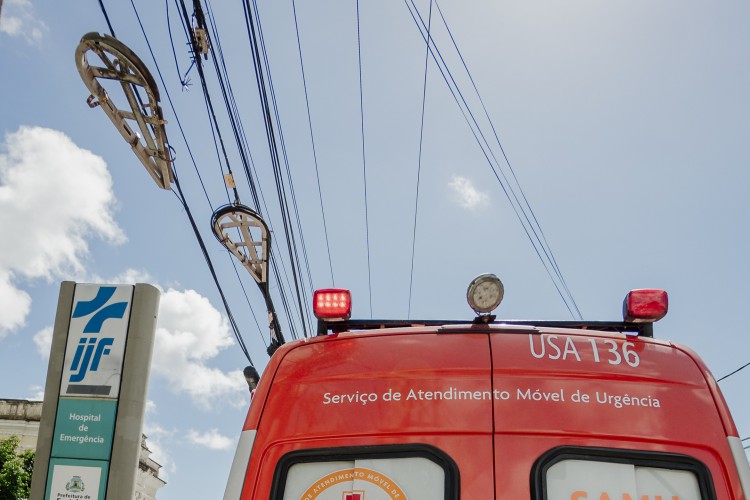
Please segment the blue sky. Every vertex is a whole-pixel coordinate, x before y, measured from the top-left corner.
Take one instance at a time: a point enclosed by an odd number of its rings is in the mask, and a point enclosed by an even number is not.
[[[750,294],[748,215],[750,111],[750,5],[742,1],[661,0],[549,1],[451,0],[439,4],[577,304],[586,320],[619,320],[622,297],[632,288],[664,288],[670,293],[670,313],[655,328],[656,335],[694,348],[718,378],[750,361],[746,312]],[[239,372],[247,363],[233,339],[219,297],[181,207],[172,193],[158,189],[101,110],[87,107],[88,92],[77,73],[73,55],[81,35],[109,31],[98,3],[4,0],[0,24],[0,230],[0,397],[34,398],[44,385],[48,340],[60,282],[154,282],[163,292],[145,430],[168,479],[160,499],[220,497],[248,403],[248,392]],[[360,2],[364,125],[371,277],[368,281],[355,2],[297,0],[296,7],[335,285],[352,289],[355,317],[376,318],[471,318],[464,291],[474,275],[492,271],[504,280],[507,296],[498,313],[505,318],[571,319],[432,60],[428,66],[416,233],[413,226],[419,146],[425,46],[404,2]],[[247,301],[228,257],[209,231],[211,213],[164,93],[170,93],[213,206],[227,202],[196,70],[190,73],[192,85],[184,92],[175,70],[164,2],[136,2],[166,84],[161,96],[177,170],[256,366],[266,366],[265,331],[252,317],[264,317],[263,300],[249,276],[241,274]],[[258,2],[314,286],[332,286],[317,187],[291,2]],[[274,219],[275,194],[241,7],[218,2],[212,8],[260,184]],[[115,33],[157,74],[130,2],[105,2]],[[720,383],[743,438],[750,436],[749,368]],[[433,11],[433,35],[474,111],[482,112],[445,29]],[[178,63],[183,73],[190,64],[173,2],[169,4]],[[240,186],[241,201],[251,205],[246,183]],[[220,96],[209,72],[210,89],[217,103]],[[229,155],[238,171],[237,153],[231,142]],[[425,17],[430,2],[415,2]],[[416,256],[411,274],[412,234]],[[231,136],[222,114],[222,134]]]

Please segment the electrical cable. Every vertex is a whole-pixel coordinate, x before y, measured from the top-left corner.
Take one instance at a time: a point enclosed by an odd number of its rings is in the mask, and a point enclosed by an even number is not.
[[[251,312],[252,317],[259,332],[263,331],[252,306],[246,289],[243,283],[238,270],[236,260],[231,254],[232,253],[227,253],[227,257],[232,265],[238,280],[240,286],[246,301]],[[262,340],[267,350],[269,346],[265,336],[261,335]]]
[[[219,146],[218,142],[217,131],[214,122],[210,120],[208,120],[215,152],[217,161],[217,165],[219,166],[219,172],[222,178],[226,179],[221,158],[221,154],[219,150]],[[231,205],[232,200],[227,182],[224,182],[223,185],[226,196],[227,203]],[[204,104],[206,104],[206,111],[208,114],[208,105],[206,99],[204,95]],[[213,205],[211,207],[212,213],[214,210]]]
[[[524,224],[523,219],[516,204],[514,204],[505,183],[501,180],[497,171],[492,163],[492,151],[488,152],[480,139],[481,130],[475,130],[475,126],[479,127],[475,120],[471,121],[470,116],[473,118],[471,111],[463,98],[459,99],[460,93],[460,89],[453,87],[457,85],[436,46],[437,57],[431,50],[431,54],[438,67],[441,74],[465,119],[481,151],[491,168],[506,197],[509,201],[516,216],[521,223],[522,227],[534,250],[540,260],[564,304],[572,316],[575,316],[572,310],[555,279],[547,261],[543,258],[541,253],[530,233],[530,229]],[[405,1],[408,9],[418,27],[419,23],[414,13]],[[420,32],[425,42],[427,39],[424,33]],[[447,77],[451,75],[451,82]],[[455,85],[450,85],[452,80]],[[461,106],[462,100],[465,106]]]
[[[582,319],[582,316],[563,276],[541,226],[528,200],[518,179],[511,163],[499,138],[499,136],[481,95],[465,60],[461,52],[450,28],[440,8],[439,3],[435,0],[435,4],[448,34],[458,55],[477,96],[495,138],[496,142],[509,169],[524,202],[545,245],[549,250],[549,255],[552,265],[564,288],[567,295],[571,300],[579,318]],[[520,204],[514,191],[513,193],[516,201]]]
[[[108,15],[108,14],[104,5],[103,0],[99,0],[99,2],[100,8],[104,16],[110,32],[112,36],[116,38],[116,36]]]
[[[243,142],[240,136],[240,128],[236,114],[236,104],[232,104],[227,90],[228,83],[224,81],[209,37],[209,45],[212,54],[218,81],[222,90],[222,94],[243,166],[245,168],[253,197],[256,202],[255,206],[259,208],[259,201],[253,180],[249,173],[248,158],[251,154],[243,146]],[[234,178],[224,142],[219,127],[218,121],[208,89],[205,73],[195,44],[195,40],[191,38],[191,42],[194,46],[193,55],[200,78],[205,100],[208,104],[209,114],[218,137],[226,164],[228,175]],[[206,29],[205,20],[199,1],[195,0],[194,5],[195,11],[194,16],[198,23],[199,28]],[[270,289],[266,283],[261,288],[268,308],[272,303],[268,295]],[[275,325],[274,329],[283,339],[278,321],[278,315],[274,314],[271,318]],[[189,18],[183,0],[181,0],[183,15],[183,23],[187,25]],[[279,284],[279,291],[282,297],[282,301],[285,300],[284,294],[279,275],[275,272],[274,277]],[[290,316],[289,325],[293,338],[297,339],[296,330]],[[235,197],[235,203],[239,203],[239,196],[234,182],[233,190]],[[274,258],[272,252],[269,258],[275,271]],[[205,36],[209,36],[207,31]]]
[[[209,45],[214,66],[232,129],[252,196],[259,213],[264,214],[260,208],[261,204],[265,207],[265,212],[269,213],[262,192],[252,179],[257,175],[251,153],[248,149],[248,144],[233,94],[222,52],[220,39],[217,35],[209,38]],[[270,259],[274,278],[278,284],[278,291],[285,305],[284,309],[288,312],[287,301],[274,253],[270,252]],[[289,325],[293,338],[298,338],[292,314],[288,314]],[[214,33],[218,32],[210,10],[210,6],[207,1],[208,20]],[[266,215],[266,221],[273,232],[272,221]],[[206,20],[202,13],[196,18]],[[285,276],[286,271],[282,260],[281,265]],[[218,58],[213,46],[216,46],[219,52]],[[272,238],[272,245],[276,244],[276,238]],[[218,128],[218,122],[216,122],[214,128]],[[201,8],[198,3],[196,9]],[[205,72],[202,77],[205,81]]]
[[[233,332],[241,350],[250,364],[254,366],[253,362],[227,300],[202,237],[193,217],[192,212],[182,191],[176,171],[175,167],[173,171],[177,192],[173,191],[184,208],[207,265],[218,290]],[[130,1],[132,6],[158,74],[166,93],[168,101],[175,117],[184,140],[204,191],[210,206],[210,201],[202,179],[197,169],[197,165],[190,149],[181,124],[168,91],[148,38],[133,0]],[[251,311],[254,317],[254,313],[251,307]]]
[[[300,263],[296,246],[294,231],[291,225],[292,220],[290,216],[291,215],[289,209],[286,205],[290,200],[294,208],[294,212],[296,215],[296,223],[298,234],[300,234],[300,242],[304,259],[307,265],[308,280],[312,286],[312,279],[310,271],[304,239],[301,238],[302,232],[301,224],[299,216],[299,212],[296,205],[296,199],[293,188],[291,185],[291,174],[289,168],[289,163],[286,157],[286,149],[284,145],[283,138],[280,133],[280,124],[278,108],[275,101],[275,97],[272,85],[270,84],[269,85],[271,100],[269,101],[273,103],[273,114],[276,120],[276,125],[279,130],[279,143],[281,146],[283,157],[286,163],[286,172],[287,178],[290,183],[290,194],[287,195],[285,188],[283,179],[281,177],[281,169],[278,150],[271,155],[276,157],[273,161],[274,163],[274,175],[276,179],[277,190],[277,194],[279,194],[279,200],[282,205],[282,217],[284,224],[284,231],[287,236],[287,249],[289,252],[292,263],[292,271],[297,291],[297,299],[300,303],[305,293],[305,285],[301,282],[298,283],[297,277],[301,270]],[[363,172],[365,192],[365,220],[367,228],[367,243],[368,265],[368,283],[370,294],[370,314],[372,317],[372,286],[371,277],[370,256],[369,233],[369,222],[367,196],[367,180],[365,147],[364,126],[363,98],[362,67],[361,36],[361,34],[359,3],[357,1],[357,35],[358,49],[359,71],[360,109],[360,130],[362,137]],[[440,66],[433,51],[430,47],[431,46],[430,39],[430,28],[432,8],[432,0],[430,3],[430,16],[428,20],[426,42],[427,50],[425,62],[425,74],[423,86],[422,120],[420,135],[420,157],[417,175],[417,196],[415,200],[414,238],[412,247],[412,277],[413,273],[414,250],[416,235],[418,199],[419,181],[421,167],[422,145],[422,141],[424,125],[424,114],[427,74],[427,66],[428,54],[431,54],[440,68]],[[302,57],[300,38],[296,15],[296,6],[295,8],[295,28],[297,31],[297,36],[298,50],[300,58],[300,63],[303,73],[303,81],[307,105],[308,117],[308,123],[310,130],[311,139],[318,183],[319,196],[321,201],[321,212],[323,215],[324,228],[326,229],[326,243],[328,251],[329,261],[329,265],[331,272],[331,277],[333,281],[333,268],[330,255],[330,246],[328,242],[327,232],[327,228],[325,228],[325,213],[323,209],[322,195],[322,191],[320,188],[320,179],[318,171],[317,156],[315,149],[314,139],[311,121],[309,102],[309,98],[307,92],[307,86],[304,71],[304,67]],[[221,138],[221,133],[218,127],[218,123],[214,112],[213,121],[211,122],[212,134],[216,134],[214,137],[215,147],[216,145],[216,137],[218,136],[219,140],[224,151],[225,160],[228,168],[230,167],[228,157]],[[271,115],[268,102],[268,95],[265,96],[264,115],[266,118],[266,125],[267,129],[273,137],[273,124],[270,117]],[[259,26],[258,27],[258,34],[260,37],[260,44],[264,59],[267,77],[270,83],[270,73],[268,64],[268,60]],[[505,156],[505,152],[502,148],[493,125],[491,124],[500,148],[506,158],[506,161],[515,178],[515,173],[507,160],[507,156]],[[204,88],[204,99],[208,102],[210,102],[210,97],[208,97],[208,90],[206,86],[205,78],[203,75],[202,80],[202,84]],[[226,103],[226,95],[225,98],[225,105],[233,110],[230,114],[236,113],[236,102],[232,99],[230,103]],[[283,287],[281,286],[280,275],[277,267],[275,267],[276,271],[275,275],[279,281],[279,293],[283,292]],[[559,272],[559,268],[556,263],[552,254],[547,257],[551,257],[552,267],[554,269],[558,269],[555,273],[558,274]],[[256,23],[260,23],[257,13],[257,5],[253,0],[253,9],[256,15]],[[236,134],[241,128],[241,124],[235,124],[233,128]],[[175,65],[179,76],[179,67],[177,64],[176,55],[174,55],[174,44],[173,46],[173,54],[175,58]],[[531,208],[525,196],[521,190],[521,194],[529,209]],[[409,308],[411,304],[411,297],[412,283],[410,280]],[[193,51],[195,59],[199,60],[200,58],[194,47]],[[248,182],[252,184],[252,176],[249,175],[249,168],[246,173],[248,176]],[[239,144],[244,140],[246,145],[246,138],[236,138]],[[499,177],[497,172],[494,174],[502,186],[503,184]],[[301,307],[301,302],[300,304],[300,314],[304,315],[305,309]],[[105,17],[107,17],[103,4],[100,0],[100,4],[103,10]],[[472,128],[472,132],[475,136],[475,139],[479,142],[476,132]],[[442,69],[440,70],[447,84],[448,81]],[[239,199],[236,188],[234,188],[235,194],[235,200]],[[199,67],[199,73],[201,72],[200,63],[195,63],[195,61],[192,63]],[[210,202],[204,186],[203,185],[204,192],[208,201]],[[531,238],[529,231],[524,228],[527,234],[527,237]],[[546,253],[544,244],[540,246],[545,254]],[[532,210],[531,214],[533,219],[537,220]],[[221,76],[219,71],[217,68],[217,76],[218,74],[221,82]],[[487,114],[486,108],[482,101],[482,106],[485,110],[485,114]],[[292,316],[290,313],[289,316],[290,324],[292,321]],[[511,187],[511,193],[514,197],[516,196]],[[531,225],[531,232],[535,232],[534,227]],[[546,239],[542,232],[542,237],[546,244]],[[537,250],[537,255],[541,258],[541,253]],[[485,151],[485,157],[491,163]],[[259,81],[263,82],[262,73]],[[502,172],[501,173],[507,182],[508,180]],[[304,319],[302,322],[303,327],[306,325]],[[443,22],[446,23],[441,11],[441,17],[443,17]],[[261,68],[259,60],[257,68]],[[470,115],[472,115],[471,110],[467,108]],[[184,131],[183,136],[187,146],[187,141],[184,136]],[[197,167],[194,160],[194,164],[197,173]],[[567,289],[563,279],[562,284]],[[287,306],[286,310],[288,314],[290,312]],[[458,99],[454,92],[454,99]],[[466,112],[462,110],[466,119]],[[256,39],[256,46],[255,50],[257,51],[257,41]],[[461,57],[463,63],[466,66],[462,56]],[[432,40],[433,47],[435,44],[434,40]],[[505,196],[509,196],[507,190]],[[480,128],[479,133],[483,136]],[[519,216],[518,210],[515,215]],[[276,142],[274,139],[273,143],[275,146]],[[184,79],[181,80],[184,86]],[[169,11],[167,2],[167,12]],[[214,64],[216,64],[216,59],[214,59]],[[461,100],[465,101],[461,95]],[[170,39],[171,37],[171,28],[170,30]],[[256,70],[256,79],[258,74]],[[450,38],[453,39],[452,33]],[[202,179],[201,181],[201,186],[203,184]],[[205,19],[201,22],[205,23]],[[189,23],[188,19],[185,23]],[[143,27],[141,24],[141,28],[143,31]],[[457,89],[459,93],[460,96],[460,90]],[[240,135],[244,136],[244,132]],[[517,196],[515,200],[519,200]],[[258,202],[255,206],[259,206]],[[282,267],[283,265],[283,261],[281,261]],[[414,14],[411,15],[414,19]],[[484,143],[487,143],[486,138]],[[448,28],[447,23],[446,24],[446,28]],[[521,207],[524,214],[523,207]],[[305,331],[305,335],[307,335],[306,330]],[[474,83],[472,78],[472,84]],[[457,45],[456,48],[458,50]]]
[[[361,34],[359,0],[356,0],[357,39],[358,64],[359,74],[360,122],[360,127],[362,147],[363,177],[364,185],[364,197],[365,219],[367,258],[369,299],[370,319],[373,315],[372,296],[371,262],[370,255],[369,228],[368,206],[366,153],[364,127],[363,87],[362,78]]]
[[[575,317],[577,313],[580,320],[581,314],[571,295],[568,300],[563,290],[567,289],[561,274],[555,273],[555,266],[547,248],[542,242],[521,205],[513,202],[513,198],[518,199],[498,163],[479,125],[452,74],[433,38],[430,46],[430,53],[465,119],[480,148],[518,219],[521,223],[522,227],[558,293],[571,315]],[[411,0],[411,5],[405,0],[406,5],[425,42],[429,41],[423,30],[426,25],[413,1]],[[505,184],[500,177],[500,174],[505,180]],[[553,274],[558,275],[556,280]],[[539,248],[535,240],[539,242]],[[497,163],[498,169],[494,168]]]
[[[543,243],[520,202],[512,186],[507,177],[501,168],[498,161],[477,120],[462,93],[458,84],[444,59],[440,50],[435,43],[433,37],[433,46],[436,53],[432,55],[441,71],[442,75],[458,104],[468,124],[496,177],[515,212],[517,217],[524,227],[527,236],[534,247],[538,255],[544,264],[550,277],[554,283],[555,279],[551,276],[554,271],[563,286],[564,289],[568,289],[561,274],[556,268],[555,261],[550,255],[551,251],[547,251],[547,246]],[[410,7],[410,12],[420,31],[426,26],[413,0],[411,0],[411,4],[419,19],[419,23]],[[542,252],[552,268],[552,273],[542,258],[541,254]],[[578,313],[580,319],[580,314],[574,300],[568,293],[574,307]],[[558,291],[568,307],[567,301],[558,287]],[[540,254],[534,240],[538,242],[542,250]],[[501,151],[504,152],[498,138],[498,143],[501,147]],[[568,310],[574,315],[569,306]],[[503,177],[502,181],[499,177],[499,174]],[[424,33],[422,33],[423,38],[426,38]],[[438,63],[438,56],[440,60]]]
[[[168,31],[168,35],[170,40],[175,67],[182,86],[183,91],[187,90],[191,85],[190,79],[188,75],[195,64],[193,60],[185,72],[183,76],[179,76],[183,74],[180,71],[171,28],[171,24],[169,10],[169,0],[165,0],[166,20]]]
[[[218,59],[213,51],[214,43],[209,43],[214,64],[219,82],[222,88],[222,93],[235,137],[242,160],[243,165],[246,171],[247,179],[257,207],[261,206],[253,180],[253,176],[249,173],[253,161],[248,151],[245,155],[247,142],[243,132],[241,132],[241,123],[237,114],[236,103],[231,96],[231,89],[228,91],[229,81],[225,82],[217,63]],[[283,288],[275,261],[273,253],[270,254],[271,262],[275,278],[279,284],[278,290],[285,305],[287,312],[286,299]],[[199,2],[194,2],[195,13],[194,17],[197,21],[199,28],[206,28],[205,19]],[[193,48],[193,54],[202,79],[202,85],[204,85],[206,80],[199,58],[195,57],[197,54],[197,49],[195,46],[195,40],[190,37]],[[187,27],[189,20],[184,2],[181,2],[183,17],[183,23],[188,34]],[[219,127],[217,118],[214,111],[212,117],[214,123],[214,127],[217,131],[224,151],[227,151],[223,146],[223,140],[220,135]],[[290,326],[293,331],[293,337],[296,338],[294,331],[294,323],[290,314]],[[218,47],[220,47],[219,39],[217,35],[214,39]],[[203,95],[208,94],[208,90],[205,86]],[[206,98],[210,103],[210,95]],[[213,19],[210,15],[208,19]],[[213,108],[213,104],[209,107]],[[250,160],[248,163],[248,156]]]
[[[265,74],[275,120],[278,140],[281,149],[288,187],[292,202],[292,206],[301,247],[303,260],[307,274],[309,291],[314,289],[311,270],[308,257],[295,190],[280,117],[278,104],[276,98],[269,58],[266,49],[257,1],[253,0],[252,4],[257,26],[257,32],[265,69]],[[307,324],[312,324],[309,308],[304,307],[301,303],[310,304],[307,290],[303,284],[298,288],[298,297],[301,315],[307,319]],[[294,257],[292,261],[296,266],[298,274],[302,276],[301,264],[295,234],[292,229],[289,234],[288,240],[293,248]],[[283,179],[281,183],[283,189]],[[286,212],[289,213],[288,206]]]
[[[415,250],[416,244],[416,236],[418,216],[420,180],[422,161],[422,153],[424,130],[424,123],[426,102],[427,80],[429,56],[430,50],[429,51],[430,29],[432,14],[432,0],[430,1],[427,29],[427,40],[425,48],[425,57],[422,96],[420,130],[418,160],[416,186],[414,215],[411,256],[409,288],[408,298],[407,319],[411,317],[411,306],[413,283]]]
[[[717,382],[720,382],[725,379],[733,375],[750,366],[750,361],[742,366],[728,374],[718,379],[717,378]]]
[[[231,85],[228,81],[224,82],[221,69],[216,61],[223,60],[223,55],[217,58],[213,48],[215,44],[220,50],[221,46],[219,37],[215,36],[211,41],[216,43],[209,43],[212,57],[218,80],[221,87],[224,100],[238,147],[242,162],[245,169],[249,186],[257,207],[259,207],[262,199],[262,190],[260,193],[260,200],[250,170],[253,163],[249,151],[246,151],[247,143],[238,115],[236,104],[232,96]],[[229,162],[221,133],[219,129],[218,121],[209,96],[205,75],[199,58],[196,58],[199,75],[201,76],[202,86],[204,90],[204,98],[208,103],[209,114],[212,118],[212,132],[219,136],[219,138],[227,165],[229,165]],[[298,338],[294,325],[293,317],[290,313],[287,301],[281,281],[281,275],[278,270],[273,252],[270,256],[274,277],[278,283],[278,290],[282,300],[283,306],[289,320],[289,325],[293,338]],[[186,25],[189,20],[186,9],[183,1],[182,5],[183,17],[183,24]],[[206,23],[201,11],[195,17],[199,18],[199,23]],[[195,46],[193,49],[193,56],[198,55]],[[209,21],[212,17],[209,10]],[[274,237],[272,243],[277,241]],[[186,34],[189,33],[186,26]],[[226,67],[224,63],[224,69],[226,73]],[[200,9],[199,3],[196,8]],[[240,285],[244,288],[240,280]],[[254,313],[251,308],[251,313]]]
[[[301,319],[307,315],[302,303],[302,298],[305,294],[304,285],[299,279],[300,263],[296,247],[296,242],[291,224],[291,219],[286,191],[281,173],[281,164],[271,110],[271,99],[269,99],[269,90],[273,92],[269,72],[267,55],[264,48],[260,31],[260,23],[257,12],[257,6],[251,7],[249,0],[245,0],[243,4],[246,26],[260,99],[269,150],[271,154],[271,162],[273,169],[275,182],[289,258],[292,265],[292,275],[296,292],[298,305]],[[277,120],[277,128],[279,128],[279,140],[283,149],[283,137]],[[302,324],[305,336],[307,337],[307,325],[303,318]],[[267,89],[263,69],[265,65],[266,71],[266,77],[270,81]],[[274,107],[278,121],[278,108]],[[261,48],[263,52],[263,59],[261,55]],[[255,11],[255,20],[252,18]]]
[[[335,282],[329,240],[321,186],[319,170],[313,130],[310,107],[307,85],[306,75],[304,66],[296,8],[296,1],[292,0],[293,14],[301,72],[303,84],[310,137],[318,191],[325,238],[332,286],[335,286]]]
[[[178,177],[175,172],[174,177],[177,190],[176,194],[187,214],[192,228],[197,239],[207,265],[218,290],[223,304],[225,308],[231,326],[241,350],[245,355],[249,363],[254,367],[254,364],[242,337],[239,333],[239,328],[229,306],[228,302],[222,288],[209,254],[185,198],[180,185]]]
[[[211,119],[214,125],[224,159],[226,168],[229,175],[233,177],[231,166],[228,155],[220,129],[218,125],[218,121],[208,89],[203,69],[198,52],[196,47],[193,47],[193,59],[196,63],[195,65],[199,74],[204,97]],[[239,202],[239,195],[235,185],[233,191],[235,202]],[[183,9],[184,22],[188,23],[187,11],[183,3],[182,5]]]

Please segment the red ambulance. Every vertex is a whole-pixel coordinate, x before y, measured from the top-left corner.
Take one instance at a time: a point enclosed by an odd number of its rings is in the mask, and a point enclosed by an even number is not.
[[[667,294],[659,290],[634,290],[625,298],[623,322],[499,321],[491,313],[503,297],[502,283],[492,275],[481,275],[469,286],[468,301],[478,315],[473,321],[356,321],[349,319],[351,298],[346,290],[320,290],[314,296],[314,311],[319,320],[319,336],[285,344],[275,353],[257,385],[237,449],[224,498],[258,500],[732,500],[750,499],[750,469],[740,438],[714,377],[694,352],[684,346],[652,337],[652,323],[667,314]]]

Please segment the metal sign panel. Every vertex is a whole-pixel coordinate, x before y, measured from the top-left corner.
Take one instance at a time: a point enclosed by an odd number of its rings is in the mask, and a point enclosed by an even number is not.
[[[130,309],[134,287],[129,285],[111,286],[80,284],[76,286],[71,317],[62,377],[60,396],[79,396],[101,398],[118,398]]]
[[[105,500],[105,487],[108,470],[108,463],[96,461],[81,461],[52,458],[50,464],[48,482],[49,488],[44,500]]]
[[[106,497],[121,499],[133,498],[141,448],[141,432],[160,292],[151,285],[103,285],[62,282],[58,304],[48,370],[30,500],[102,500]]]
[[[109,460],[111,455],[117,405],[117,401],[112,400],[65,398],[59,400],[51,457],[62,457]]]

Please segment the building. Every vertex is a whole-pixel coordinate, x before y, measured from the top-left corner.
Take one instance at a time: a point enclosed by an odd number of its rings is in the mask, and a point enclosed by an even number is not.
[[[43,404],[41,401],[35,401],[12,399],[0,399],[0,439],[5,439],[13,435],[19,436],[21,450],[36,449]],[[139,468],[137,472],[134,500],[156,500],[156,491],[166,484],[159,476],[161,465],[150,458],[151,453],[146,443],[146,436],[142,435],[141,448],[139,460]]]
[[[13,435],[20,437],[20,448],[23,450],[32,449],[36,449],[36,446],[43,405],[41,401],[35,401],[8,399],[0,399],[0,439],[5,439]]]
[[[157,490],[166,484],[159,476],[161,465],[150,458],[151,452],[147,446],[146,441],[146,436],[142,434],[141,445],[141,449],[139,459],[139,469],[136,476],[136,482],[134,500],[155,500]]]

